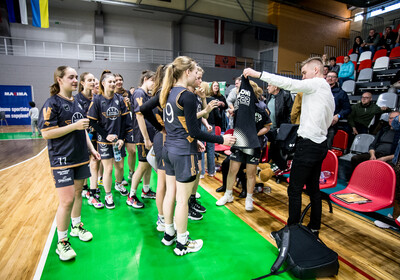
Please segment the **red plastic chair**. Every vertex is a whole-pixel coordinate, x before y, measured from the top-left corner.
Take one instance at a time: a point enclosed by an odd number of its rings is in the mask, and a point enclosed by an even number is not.
[[[368,160],[358,165],[354,171],[347,187],[343,190],[330,194],[330,197],[332,201],[348,209],[360,212],[372,212],[391,207],[394,203],[396,183],[396,176],[392,167],[385,162],[377,160]],[[355,203],[349,204],[342,201],[334,196],[334,195],[347,193],[356,193],[370,200],[370,202],[359,204]]]
[[[352,61],[354,65],[354,71],[356,71],[357,67],[357,62],[356,61]]]
[[[375,62],[377,58],[378,59],[380,57],[387,56],[387,51],[386,49],[383,49],[376,51],[376,53],[375,53],[372,61]]]
[[[342,156],[344,152],[347,148],[348,142],[348,135],[345,131],[341,130],[338,130],[334,138],[332,147],[331,151],[338,157]]]
[[[393,28],[393,32],[397,33],[400,27],[400,22],[394,30]]]
[[[372,61],[369,59],[361,61],[357,71],[359,72],[360,71],[363,69],[368,68],[372,68]]]
[[[231,154],[230,153],[226,151],[229,151],[231,147],[229,146],[216,143],[215,144],[215,152],[223,152],[227,155]],[[215,134],[217,135],[221,135],[221,128],[219,126],[215,126]],[[234,129],[229,129],[224,133],[227,134],[233,134]]]
[[[326,182],[322,184],[320,182],[320,189],[331,188],[336,187],[337,183],[338,175],[338,159],[336,155],[333,151],[329,150],[323,162],[321,167],[321,171],[328,171],[332,174],[331,175],[330,177],[326,179]]]
[[[353,48],[352,48],[348,51],[348,55],[352,54],[353,52]]]
[[[396,59],[400,58],[400,46],[396,47],[391,50],[390,57],[389,55],[390,60],[395,59]]]
[[[342,63],[343,65],[344,61],[344,56],[338,56],[336,59],[336,63]]]

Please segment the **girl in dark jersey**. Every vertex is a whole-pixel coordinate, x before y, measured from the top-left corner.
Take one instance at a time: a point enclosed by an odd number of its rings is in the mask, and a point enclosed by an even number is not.
[[[167,187],[165,181],[165,169],[162,157],[162,150],[164,145],[165,137],[164,123],[162,120],[162,110],[160,106],[159,99],[163,77],[165,73],[166,65],[159,65],[154,77],[154,86],[152,90],[156,94],[139,108],[144,117],[157,131],[154,136],[153,143],[153,148],[157,165],[157,183],[156,202],[158,213],[156,225],[158,231],[164,232],[165,228],[163,205]]]
[[[103,166],[100,160],[99,165],[99,167],[97,175],[98,178],[97,185],[101,185],[103,184],[102,180],[103,172]],[[92,92],[93,95],[97,95],[100,94],[99,89],[99,81],[96,77],[95,79],[95,83]],[[93,132],[92,143],[96,149],[97,147],[97,133],[95,132]]]
[[[126,115],[130,113],[127,111],[126,106],[122,98],[114,94],[115,84],[115,79],[114,75],[108,72],[103,73],[100,82],[100,95],[94,96],[88,112],[88,117],[91,121],[90,124],[94,127],[98,134],[98,148],[104,168],[103,181],[103,185],[106,193],[105,200],[105,204],[106,208],[111,209],[115,208],[113,197],[111,192],[113,164],[115,167],[115,178],[116,176],[115,188],[121,195],[125,196],[129,193],[122,184],[123,176],[123,161],[115,161],[113,147],[116,144],[121,152],[121,157],[124,158],[124,150],[120,150],[123,146],[126,133],[129,128],[126,124]]]
[[[83,187],[82,196],[88,199],[88,203],[96,208],[103,208],[104,204],[99,200],[99,196],[97,192],[99,190],[97,184],[100,161],[96,160],[95,158],[91,157],[90,162],[90,170],[91,174],[90,181],[90,191],[86,183]],[[94,75],[88,72],[85,72],[80,75],[80,80],[78,88],[78,93],[74,97],[77,102],[82,106],[85,112],[85,117],[86,117],[88,109],[93,97],[92,91],[93,91],[95,84],[95,79]],[[92,137],[92,144],[94,145]],[[93,131],[91,134],[93,135]]]
[[[248,149],[231,148],[232,153],[230,156],[230,163],[227,180],[225,193],[223,197],[219,199],[216,203],[217,206],[222,206],[229,202],[233,202],[232,188],[236,180],[236,176],[240,168],[242,163],[246,163],[247,193],[245,204],[245,211],[253,211],[253,193],[256,181],[256,175],[257,167],[261,154],[261,147],[266,144],[264,136],[269,130],[271,125],[270,119],[264,108],[260,108],[257,104],[259,96],[257,96],[258,91],[258,87],[255,82],[242,79],[241,85],[238,97],[235,103],[235,119],[234,124],[236,129],[239,127],[238,124],[239,119],[238,114],[240,105],[250,108],[254,106],[253,116],[246,114],[241,116],[245,118],[242,123],[247,127],[251,127],[254,123],[254,130],[257,135],[253,135],[256,143],[247,143],[250,145],[259,146],[256,148],[249,149],[250,146],[245,147]],[[252,149],[252,153],[248,152]],[[246,131],[248,135],[250,133]]]
[[[204,241],[189,239],[189,233],[187,232],[188,210],[188,200],[193,188],[193,183],[198,172],[197,159],[197,143],[196,139],[206,141],[228,145],[232,145],[235,141],[235,137],[228,135],[220,136],[210,135],[201,131],[198,125],[196,113],[197,103],[196,95],[186,89],[187,86],[194,86],[197,75],[197,67],[195,61],[188,57],[179,56],[167,67],[160,96],[160,104],[163,109],[165,129],[167,134],[164,149],[163,155],[166,171],[166,180],[167,186],[172,188],[176,187],[176,198],[175,219],[177,230],[176,238],[174,227],[172,221],[167,221],[167,217],[165,217],[165,231],[162,243],[166,245],[172,245],[175,240],[177,240],[176,247],[173,252],[178,255],[183,255],[190,252],[196,252],[201,249]],[[173,212],[174,203],[168,204],[164,201],[164,208],[170,208],[169,212]]]
[[[143,198],[150,198],[155,199],[157,194],[150,189],[151,166],[147,161],[147,155],[151,147],[156,130],[149,122],[145,120],[140,110],[141,106],[148,101],[152,97],[149,93],[152,89],[154,85],[154,72],[147,70],[142,72],[142,75],[140,81],[140,87],[136,89],[131,98],[132,109],[136,117],[136,122],[133,122],[134,139],[137,147],[138,157],[139,162],[137,169],[133,175],[131,185],[130,194],[126,202],[129,205],[135,208],[143,208],[144,204],[138,199],[136,192],[141,179],[143,178],[143,186],[141,196]]]
[[[126,148],[128,152],[128,162],[129,172],[128,179],[131,179],[133,174],[135,170],[136,154],[136,146],[134,140],[133,130],[126,134],[125,141]],[[118,74],[114,74],[116,79],[116,83],[115,94],[118,94],[124,101],[126,105],[129,112],[131,111],[131,104],[130,99],[132,94],[128,91],[123,88],[124,81],[122,75],[117,73]],[[130,113],[127,117],[127,122],[132,123],[132,117]],[[124,179],[122,184],[126,186],[129,185]]]
[[[48,140],[48,150],[50,163],[55,183],[59,197],[59,204],[56,216],[58,238],[58,242],[56,252],[61,260],[65,261],[73,258],[77,255],[72,248],[68,238],[68,228],[71,217],[72,225],[70,235],[79,237],[81,241],[88,241],[92,239],[92,234],[84,228],[81,219],[82,198],[81,193],[84,182],[90,175],[88,164],[89,160],[88,150],[97,159],[101,158],[93,146],[85,130],[89,127],[89,120],[84,117],[85,113],[83,107],[72,97],[72,92],[76,90],[77,86],[77,74],[75,70],[67,66],[59,66],[54,74],[54,83],[50,88],[51,97],[47,99],[40,113],[39,122],[43,137]]]

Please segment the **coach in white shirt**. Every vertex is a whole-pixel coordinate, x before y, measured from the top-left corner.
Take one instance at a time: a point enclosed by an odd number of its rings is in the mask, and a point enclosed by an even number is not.
[[[303,92],[303,97],[301,110],[300,125],[298,131],[298,138],[296,144],[296,149],[292,165],[288,190],[289,202],[289,212],[288,225],[296,224],[300,221],[301,211],[301,198],[302,190],[305,184],[310,197],[311,203],[311,216],[308,226],[317,236],[320,228],[322,208],[321,197],[319,187],[319,180],[322,163],[327,153],[327,131],[332,122],[335,105],[333,96],[329,85],[323,77],[323,64],[320,58],[313,57],[308,59],[302,63],[301,72],[304,80],[296,80],[264,72],[258,72],[250,68],[245,69],[243,73],[246,78],[248,76],[260,79],[277,87],[294,92]]]

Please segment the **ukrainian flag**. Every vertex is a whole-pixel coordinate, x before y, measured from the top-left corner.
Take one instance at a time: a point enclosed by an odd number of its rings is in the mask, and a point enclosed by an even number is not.
[[[48,4],[48,0],[31,0],[32,12],[32,16],[33,26],[39,27],[42,28],[49,28],[49,21]]]

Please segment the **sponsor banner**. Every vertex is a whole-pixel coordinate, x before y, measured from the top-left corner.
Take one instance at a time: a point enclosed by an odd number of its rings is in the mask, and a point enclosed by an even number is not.
[[[8,125],[30,125],[29,109],[30,110],[29,102],[32,101],[32,86],[18,86],[4,85],[0,85],[0,111],[4,112]]]

